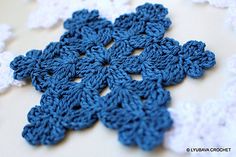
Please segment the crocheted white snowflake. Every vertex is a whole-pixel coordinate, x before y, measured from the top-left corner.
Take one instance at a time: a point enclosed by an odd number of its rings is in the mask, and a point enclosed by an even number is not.
[[[63,20],[69,17],[75,11],[82,9],[87,9],[91,10],[94,9],[98,9],[100,13],[100,15],[109,19],[110,20],[114,20],[119,15],[123,13],[126,13],[131,10],[129,3],[130,0],[77,0],[37,0],[38,6],[37,10],[36,10],[29,15],[28,23],[28,27],[31,28],[48,28],[53,26],[59,22],[57,21]]]
[[[228,10],[228,16],[226,22],[228,25],[233,26],[231,27],[235,30],[233,31],[236,31],[236,0],[235,0],[233,4],[233,5],[230,6]]]
[[[193,2],[200,3],[204,3],[208,2],[209,4],[214,6],[217,7],[222,8],[226,8],[228,9],[227,14],[226,23],[230,26],[236,31],[236,0],[192,0]]]
[[[230,7],[231,3],[235,0],[192,0],[193,2],[200,3],[207,3],[207,1],[210,5],[214,5],[213,6],[222,8],[226,7]]]
[[[12,35],[11,29],[10,26],[3,24],[5,25],[0,25],[0,93],[1,93],[6,90],[9,86],[13,85],[18,86],[20,86],[24,84],[24,82],[13,79],[13,71],[9,66],[9,65],[12,60],[16,56],[9,52],[5,52],[3,51],[5,46],[5,41],[9,39]]]
[[[233,149],[236,148],[236,88],[236,75],[228,81],[224,89],[223,96],[217,100],[211,100],[206,102],[202,104],[182,103],[173,108],[169,109],[174,120],[174,126],[172,130],[166,134],[165,146],[170,149],[176,152],[181,153],[185,153],[187,148],[210,148],[215,147],[232,148],[230,152],[211,152],[191,153],[192,156],[199,157],[236,157],[236,150]],[[230,71],[236,73],[236,55],[230,59],[228,66]]]
[[[5,41],[9,39],[12,35],[12,32],[9,30],[11,29],[8,25],[4,24],[1,24],[0,27],[0,54],[4,49],[5,45]]]

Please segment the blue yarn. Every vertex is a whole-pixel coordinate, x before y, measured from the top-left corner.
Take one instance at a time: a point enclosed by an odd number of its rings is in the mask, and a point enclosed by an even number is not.
[[[62,35],[59,42],[50,43],[44,50],[31,50],[24,56],[22,55],[17,57],[12,61],[10,66],[14,71],[14,78],[20,80],[30,78],[34,87],[39,91],[43,92],[40,105],[33,107],[28,114],[28,118],[29,124],[25,126],[22,135],[30,144],[37,145],[41,144],[48,145],[55,144],[63,139],[67,130],[79,130],[91,127],[98,119],[107,127],[118,131],[120,142],[126,145],[136,145],[145,150],[151,150],[162,143],[164,134],[172,125],[172,120],[167,110],[167,106],[170,100],[170,94],[164,87],[180,83],[187,75],[193,78],[198,78],[202,76],[205,70],[214,66],[215,62],[215,57],[213,53],[209,51],[205,51],[205,44],[197,41],[190,41],[182,46],[175,40],[164,36],[171,23],[170,19],[166,17],[168,10],[159,4],[151,4],[147,3],[136,8],[136,12],[122,15],[115,20],[114,24],[103,18],[99,17],[98,11],[93,11],[83,10],[75,12],[71,18],[65,21],[64,26],[67,31]],[[129,74],[141,74],[143,79],[142,81],[133,80]],[[100,92],[108,86],[112,91],[104,96],[100,96]],[[131,54],[137,49],[143,49],[140,55],[136,56]],[[83,79],[80,83],[73,81],[77,78]],[[110,48],[105,48],[110,42],[114,42]]]

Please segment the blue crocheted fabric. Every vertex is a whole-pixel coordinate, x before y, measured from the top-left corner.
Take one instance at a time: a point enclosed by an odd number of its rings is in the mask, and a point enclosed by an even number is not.
[[[166,17],[168,10],[159,4],[151,4],[147,3],[136,8],[136,12],[122,15],[112,23],[104,18],[99,17],[99,12],[96,10],[91,11],[83,10],[75,12],[71,18],[65,21],[64,25],[66,32],[61,36],[60,41],[51,43],[43,50],[31,50],[24,56],[18,56],[12,61],[10,66],[14,71],[14,78],[20,80],[30,78],[37,91],[43,92],[40,105],[33,107],[28,114],[28,118],[29,124],[25,126],[22,135],[30,144],[37,145],[42,144],[47,145],[56,144],[64,138],[67,130],[79,130],[91,127],[98,119],[107,127],[118,131],[120,142],[126,145],[136,145],[145,150],[151,150],[162,143],[164,134],[172,125],[172,121],[170,115],[167,110],[167,106],[170,99],[170,95],[168,91],[164,89],[167,86],[174,85],[180,83],[187,75],[193,78],[198,78],[202,76],[205,70],[214,66],[215,62],[215,57],[212,52],[204,50],[206,44],[196,41],[190,41],[182,46],[175,40],[164,36],[171,23],[170,19]],[[142,81],[133,80],[130,74],[141,74]],[[106,87],[110,87],[110,92],[104,96],[100,96],[101,91]],[[143,49],[140,55],[133,55],[133,52],[138,49]],[[77,77],[82,79],[80,83],[74,81]],[[110,48],[106,46],[112,44]]]

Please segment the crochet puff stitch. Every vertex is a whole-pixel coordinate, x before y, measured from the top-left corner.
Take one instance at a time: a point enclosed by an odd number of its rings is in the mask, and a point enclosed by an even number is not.
[[[72,18],[68,19],[64,22],[64,27],[66,31],[61,37],[59,42],[50,43],[44,50],[31,50],[24,56],[18,56],[11,63],[11,67],[14,71],[14,77],[19,80],[31,78],[33,86],[39,91],[43,93],[41,100],[40,105],[33,107],[28,114],[28,119],[29,123],[24,128],[22,135],[30,144],[37,145],[41,144],[48,145],[55,144],[63,139],[67,130],[81,130],[92,126],[95,122],[99,120],[107,127],[118,131],[119,141],[125,145],[131,146],[136,145],[144,150],[151,150],[161,144],[163,140],[164,134],[171,126],[173,122],[167,109],[168,102],[170,101],[170,94],[164,87],[180,83],[187,75],[193,78],[198,78],[202,76],[205,70],[211,68],[215,63],[215,57],[212,52],[205,50],[205,44],[197,41],[190,41],[182,46],[175,40],[164,36],[171,23],[169,18],[166,17],[168,10],[159,4],[151,4],[147,3],[137,7],[135,13],[125,14],[118,17],[113,24],[104,18],[99,17],[99,12],[96,10],[91,11],[85,10],[74,12]],[[142,80],[133,80],[130,74],[141,74]],[[104,96],[100,96],[101,91],[108,86],[111,91]],[[136,49],[143,49],[140,55],[132,55]],[[81,78],[81,82],[75,82],[75,78]],[[111,48],[106,46],[112,43]]]

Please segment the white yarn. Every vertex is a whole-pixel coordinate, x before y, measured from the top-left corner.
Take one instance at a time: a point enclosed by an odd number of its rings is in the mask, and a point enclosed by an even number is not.
[[[204,3],[208,2],[209,4],[214,6],[216,7],[223,8],[227,8],[228,12],[227,14],[226,23],[236,31],[236,0],[192,0],[193,2],[200,3]]]
[[[172,117],[174,121],[174,125],[172,129],[166,134],[165,142],[164,143],[165,147],[179,153],[186,153],[186,148],[214,148],[218,147],[227,148],[231,148],[231,152],[198,152],[200,153],[192,152],[190,156],[199,157],[235,157],[236,155],[236,95],[236,75],[226,83],[222,97],[216,100],[210,100],[206,102],[201,104],[187,103],[183,103],[169,109]],[[236,56],[229,61],[228,67],[230,71],[236,72]]]
[[[226,23],[231,26],[233,26],[231,27],[235,30],[233,31],[236,31],[236,0],[234,0],[234,4],[233,2],[228,9],[228,16],[226,20]]]
[[[13,71],[9,66],[10,62],[13,60],[15,55],[12,53],[8,52],[4,52],[3,50],[5,46],[5,41],[9,39],[12,35],[11,29],[10,26],[6,25],[0,25],[0,93],[4,92],[8,87],[12,85],[16,86],[20,86],[24,84],[24,82],[22,81],[18,81],[14,79],[13,78]]]
[[[90,10],[94,9],[98,9],[100,13],[100,15],[107,18],[112,21],[121,14],[127,12],[131,10],[129,3],[130,0],[78,0],[36,0],[38,5],[38,8],[33,12],[29,15],[28,22],[28,27],[31,28],[48,28],[53,26],[59,22],[57,21],[64,20],[70,17],[73,12],[85,8]]]
[[[236,0],[192,0],[193,2],[200,3],[209,3],[209,4],[214,6],[217,7],[223,8],[226,7],[230,7],[230,6],[233,2],[234,1]]]
[[[12,35],[12,32],[10,31],[11,29],[8,25],[4,24],[1,24],[0,27],[0,54],[4,49],[5,45],[5,41],[9,39]]]

